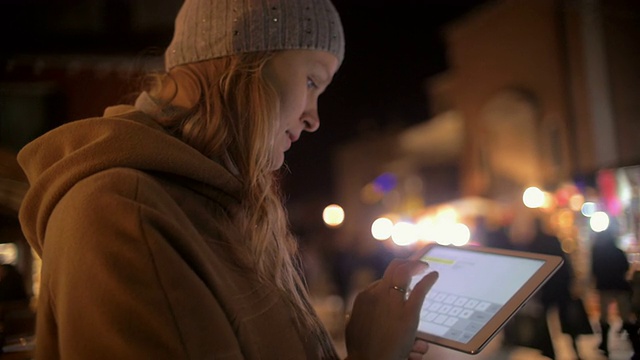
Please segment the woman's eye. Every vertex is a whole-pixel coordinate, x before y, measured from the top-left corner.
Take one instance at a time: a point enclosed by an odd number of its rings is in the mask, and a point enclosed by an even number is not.
[[[317,85],[316,84],[312,79],[308,78],[307,81],[307,87],[310,88],[317,88]]]

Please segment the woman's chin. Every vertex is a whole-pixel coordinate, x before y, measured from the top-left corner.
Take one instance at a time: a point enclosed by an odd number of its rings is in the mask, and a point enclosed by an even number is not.
[[[280,169],[283,166],[284,162],[284,155],[283,153],[273,157],[271,163],[271,169],[272,171],[276,171]]]

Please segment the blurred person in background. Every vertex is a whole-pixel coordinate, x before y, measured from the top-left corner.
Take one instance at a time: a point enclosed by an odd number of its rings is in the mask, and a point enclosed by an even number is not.
[[[544,222],[539,216],[533,219],[536,236],[525,248],[526,251],[551,255],[562,257],[564,263],[552,277],[545,283],[540,291],[540,300],[543,306],[545,314],[557,313],[562,332],[568,334],[571,338],[572,345],[578,359],[580,359],[580,354],[577,342],[579,336],[593,333],[588,316],[585,310],[581,295],[577,290],[573,265],[570,256],[564,252],[558,237],[545,230]]]
[[[622,329],[626,331],[634,352],[632,359],[636,360],[640,359],[640,337],[638,333],[639,328],[631,308],[631,287],[627,278],[630,266],[625,252],[618,247],[619,225],[616,220],[612,218],[607,229],[594,235],[595,236],[591,251],[591,260],[592,272],[595,282],[595,287],[599,296],[599,301],[601,337],[599,348],[607,357],[609,353],[608,340],[612,315],[609,310],[611,304],[615,303],[622,325]]]
[[[539,292],[534,295],[506,326],[504,332],[506,346],[512,345],[528,347],[538,349],[543,356],[554,359],[556,354],[547,319],[550,316],[557,316],[560,323],[562,332],[570,335],[575,353],[580,358],[577,340],[580,335],[593,333],[581,298],[574,289],[574,271],[569,257],[562,249],[559,239],[545,230],[544,222],[539,213],[520,204],[513,206],[509,224],[502,230],[492,232],[487,241],[488,246],[559,256],[563,258],[564,262],[557,272],[546,282]]]
[[[632,311],[635,317],[636,324],[640,326],[640,259],[637,258],[637,252],[634,257],[633,261],[631,261],[630,268],[627,275],[627,280],[629,281],[631,288],[631,305]]]
[[[516,315],[505,329],[505,337],[507,344],[522,346],[538,349],[542,355],[555,360],[555,351],[549,330],[547,316],[549,307],[553,302],[552,295],[544,288],[535,294]],[[513,208],[511,220],[504,232],[502,243],[508,242],[510,249],[522,251],[549,251],[549,239],[541,232],[540,223],[534,210],[528,208],[518,202]]]
[[[103,116],[71,122],[45,134],[23,148],[17,157],[31,184],[19,214],[24,234],[42,260],[41,287],[38,302],[35,359],[337,359],[337,351],[312,306],[298,263],[298,246],[289,228],[278,185],[278,171],[283,165],[285,152],[305,133],[319,129],[318,97],[327,89],[344,58],[344,36],[339,16],[329,0],[290,0],[258,1],[186,0],[177,15],[173,39],[165,53],[165,72],[149,76],[149,85],[132,104],[107,107]],[[421,304],[438,273],[427,274],[406,297],[412,274],[426,269],[422,262],[396,259],[387,268],[383,276],[358,294],[345,332],[348,359],[421,359],[428,349],[427,342],[415,338]]]

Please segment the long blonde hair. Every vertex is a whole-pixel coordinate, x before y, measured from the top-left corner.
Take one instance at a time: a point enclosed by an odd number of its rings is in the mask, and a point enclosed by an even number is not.
[[[274,53],[261,52],[241,54],[182,66],[177,70],[186,72],[197,84],[198,99],[194,106],[171,117],[159,120],[163,126],[185,142],[212,159],[229,159],[243,184],[242,214],[235,220],[247,242],[243,244],[230,244],[239,255],[238,259],[248,259],[246,265],[256,273],[260,281],[271,285],[280,290],[293,307],[297,324],[315,334],[320,341],[324,358],[335,358],[333,347],[327,343],[328,337],[308,300],[308,295],[297,260],[298,245],[290,230],[280,191],[272,163],[272,148],[279,111],[279,100],[275,91],[264,79],[262,70]]]

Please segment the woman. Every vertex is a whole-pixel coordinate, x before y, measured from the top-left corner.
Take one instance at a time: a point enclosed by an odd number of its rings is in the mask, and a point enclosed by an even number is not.
[[[296,265],[297,245],[288,228],[274,173],[283,165],[284,154],[303,132],[314,132],[319,126],[317,101],[340,66],[344,53],[344,37],[338,14],[328,0],[236,1],[186,0],[176,19],[173,39],[165,54],[166,73],[155,76],[150,89],[141,93],[134,105],[108,107],[102,117],[71,122],[46,134],[25,147],[17,156],[32,185],[19,212],[24,234],[43,261],[37,320],[36,359],[305,359],[332,359],[337,357],[331,341],[309,303],[308,296]],[[346,332],[348,359],[419,359],[429,349],[425,341],[415,340],[420,305],[438,274],[428,275],[405,297],[411,275],[425,269],[417,262],[394,260],[381,279],[358,296]]]

